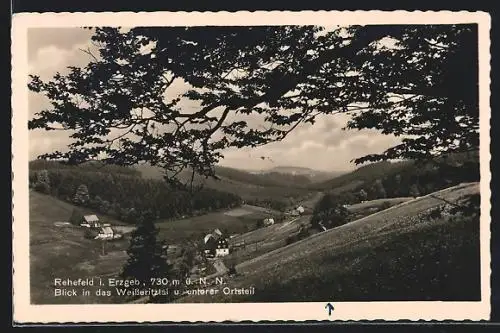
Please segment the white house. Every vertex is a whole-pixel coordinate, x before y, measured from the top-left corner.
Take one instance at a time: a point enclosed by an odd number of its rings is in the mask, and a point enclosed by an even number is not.
[[[296,209],[296,210],[299,214],[303,214],[305,211],[304,207],[300,206],[299,205]]]
[[[224,256],[229,254],[229,243],[227,238],[223,236],[222,232],[218,229],[215,229],[213,233],[207,234],[204,238],[204,248],[205,246],[204,252],[206,256],[211,258],[216,257]]]
[[[97,239],[108,240],[117,238],[114,233],[111,227],[102,227],[99,232],[99,234],[94,238]]]
[[[265,226],[273,225],[275,222],[273,218],[265,218],[263,222]]]

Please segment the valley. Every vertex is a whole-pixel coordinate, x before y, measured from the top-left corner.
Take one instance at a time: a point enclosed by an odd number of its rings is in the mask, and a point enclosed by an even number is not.
[[[468,293],[456,290],[457,274],[462,274],[473,285],[478,283],[475,276],[478,270],[477,261],[478,221],[457,221],[446,218],[430,219],[428,213],[444,203],[432,197],[439,194],[447,201],[454,201],[479,192],[477,183],[463,183],[417,197],[411,196],[376,198],[361,201],[358,192],[361,187],[372,191],[371,185],[381,176],[379,164],[336,177],[328,182],[333,188],[310,182],[306,187],[302,181],[283,183],[290,175],[272,179],[256,174],[250,175],[240,170],[219,169],[226,175],[216,180],[206,180],[204,191],[217,190],[220,196],[227,193],[241,197],[241,202],[230,207],[212,206],[209,211],[199,211],[179,217],[157,219],[155,224],[159,231],[158,237],[168,245],[169,261],[176,267],[184,262],[186,253],[191,252],[195,256],[188,275],[194,278],[224,276],[232,288],[255,288],[256,292],[252,296],[219,295],[214,298],[192,295],[175,299],[176,302],[229,302],[322,301],[326,298],[348,301],[362,300],[369,295],[380,300],[396,300],[403,296],[409,299],[446,299],[456,292],[459,298],[476,299],[477,287]],[[30,238],[32,303],[37,304],[80,303],[124,303],[123,297],[102,297],[95,295],[91,297],[54,297],[52,290],[54,278],[81,278],[104,279],[117,276],[128,259],[127,251],[133,225],[114,216],[98,213],[99,219],[113,225],[114,229],[124,231],[125,237],[117,241],[103,242],[85,238],[81,227],[66,224],[75,209],[87,214],[96,213],[92,207],[81,207],[31,189],[30,194]],[[320,203],[328,195],[340,198],[349,217],[347,223],[322,229],[313,223],[313,217],[321,212]],[[205,260],[203,253],[203,237],[215,230],[222,231],[228,238],[229,254],[214,260]],[[162,181],[148,168],[148,173],[122,178],[137,183],[143,180],[154,182]],[[264,198],[283,201],[283,205],[277,209],[269,206]],[[401,284],[409,279],[417,279],[414,290]],[[456,258],[466,255],[472,258],[457,265]],[[403,165],[395,165],[389,169],[404,173]],[[405,248],[410,239],[415,240],[415,247]],[[126,301],[149,302],[145,297]],[[415,258],[423,258],[425,265],[419,266]],[[236,274],[228,278],[228,272],[232,266]],[[92,173],[85,171],[83,179],[90,179]],[[264,225],[263,221],[273,219],[271,225]],[[435,266],[443,260],[447,261],[445,266]],[[303,213],[297,213],[296,208],[301,206]],[[366,280],[366,276],[373,276],[373,281]],[[448,289],[440,288],[445,283]],[[418,291],[425,290],[425,295]]]

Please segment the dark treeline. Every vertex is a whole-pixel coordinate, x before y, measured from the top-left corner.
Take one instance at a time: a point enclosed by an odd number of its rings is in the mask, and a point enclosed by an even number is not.
[[[424,195],[463,182],[479,181],[479,157],[477,153],[447,155],[447,157],[426,162],[407,161],[395,162],[378,162],[363,166],[348,174],[340,176],[322,184],[317,184],[317,187],[342,197],[343,202],[349,204],[355,203],[365,200],[372,200],[376,199]]]
[[[470,182],[479,181],[479,162],[478,158],[472,156],[468,158],[464,156],[454,155],[448,157],[446,161],[435,161],[426,163],[408,162],[400,162],[400,165],[392,169],[387,175],[367,181],[358,187],[353,191],[346,193],[343,196],[346,203],[355,203],[364,200],[371,200],[384,198],[405,197],[415,197],[428,194],[464,182]],[[366,192],[366,196],[360,195],[360,191]]]
[[[206,178],[196,175],[192,183],[203,187],[236,194],[243,199],[245,203],[268,208],[280,211],[284,211],[294,205],[312,192],[306,185],[311,182],[306,176],[300,175],[285,174],[278,172],[261,173],[255,174],[245,171],[226,167],[216,166],[215,168],[218,179]],[[150,179],[163,180],[163,175],[162,170],[158,168],[146,165],[141,165],[136,168],[141,174],[143,178]],[[190,182],[192,174],[187,170],[176,176],[183,182]]]
[[[255,173],[223,166],[215,166],[215,176],[220,180],[224,180],[265,187],[305,188],[311,184],[311,179],[304,175],[296,175],[272,171],[267,172]],[[159,168],[146,165],[141,165],[136,167],[136,170],[141,173],[144,178],[163,179],[163,171]],[[217,180],[194,174],[194,182],[198,184],[213,185],[217,186]],[[192,176],[191,169],[187,169],[177,175],[177,176],[182,182],[190,181]]]
[[[30,186],[36,190],[51,195],[80,206],[92,208],[97,212],[118,218],[123,221],[132,223],[140,213],[148,211],[152,212],[156,218],[166,219],[179,217],[185,215],[196,215],[219,209],[234,207],[241,204],[241,198],[234,194],[205,188],[191,192],[185,190],[173,189],[162,181],[142,178],[134,172],[120,172],[127,168],[88,170],[87,168],[69,167],[52,164],[40,164],[30,170]],[[48,168],[42,169],[38,167],[42,165]]]
[[[80,164],[76,166],[74,165],[66,164],[55,161],[39,159],[39,160],[30,161],[29,166],[30,171],[35,170],[47,170],[51,169],[62,170],[71,170],[92,171],[104,173],[119,174],[127,175],[137,177],[141,177],[141,172],[134,168],[123,166],[104,164],[97,161],[92,161]]]

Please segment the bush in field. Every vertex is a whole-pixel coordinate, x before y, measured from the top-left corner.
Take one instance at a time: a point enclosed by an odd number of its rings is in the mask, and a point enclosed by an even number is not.
[[[312,226],[319,229],[320,223],[328,229],[336,227],[344,224],[348,222],[349,215],[349,211],[344,207],[341,199],[333,194],[328,193],[317,203],[314,209],[313,214],[311,221]]]
[[[83,217],[83,213],[81,211],[77,209],[73,209],[71,217],[70,216],[69,222],[75,225],[79,225],[81,222]]]
[[[73,202],[78,205],[86,205],[89,201],[90,199],[88,187],[84,184],[81,184],[77,189],[77,190],[73,198]]]
[[[50,179],[48,171],[44,169],[37,172],[36,171],[35,178],[34,189],[39,192],[47,194],[50,194],[51,188],[50,183]]]
[[[228,275],[231,276],[237,275],[237,272],[235,264],[234,263],[230,265],[228,271]]]
[[[89,239],[95,239],[95,238],[99,233],[99,231],[97,229],[93,228],[85,228],[84,234],[84,238]]]
[[[392,206],[390,202],[386,201],[385,201],[381,204],[380,209],[380,211],[385,210],[391,207]]]

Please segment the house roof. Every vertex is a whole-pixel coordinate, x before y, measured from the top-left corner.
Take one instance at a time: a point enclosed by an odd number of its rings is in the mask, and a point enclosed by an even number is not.
[[[213,238],[213,235],[211,234],[207,234],[204,238],[204,243],[206,243],[211,239],[209,238]]]
[[[211,238],[215,240],[216,240],[220,239],[223,235],[223,234],[219,229],[215,229],[212,233],[207,234],[204,238],[204,243],[206,244]]]
[[[83,217],[86,222],[98,222],[99,220],[97,216],[95,215],[87,215],[83,216]]]
[[[104,227],[100,229],[102,230],[101,231],[105,234],[113,234],[113,231],[111,227]]]

